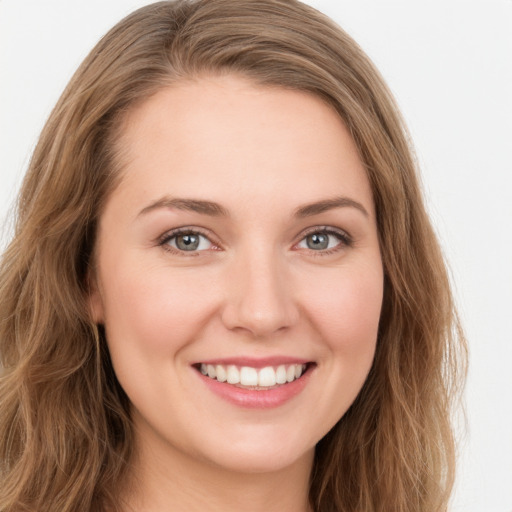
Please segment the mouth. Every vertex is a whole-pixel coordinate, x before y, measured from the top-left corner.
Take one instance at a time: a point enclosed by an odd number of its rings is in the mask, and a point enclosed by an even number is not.
[[[229,384],[238,388],[259,391],[265,391],[277,388],[296,381],[302,377],[307,371],[311,369],[314,363],[302,363],[270,365],[259,368],[251,366],[240,366],[233,364],[224,364],[198,363],[195,367],[202,375],[220,383],[224,383]]]
[[[244,357],[233,357],[205,360],[194,363],[192,367],[199,378],[210,391],[226,401],[244,409],[270,409],[283,406],[302,393],[310,381],[316,367],[316,362],[298,358],[285,356],[277,356],[264,358]]]

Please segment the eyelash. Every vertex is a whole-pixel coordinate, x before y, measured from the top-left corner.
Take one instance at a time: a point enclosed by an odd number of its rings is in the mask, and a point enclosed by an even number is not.
[[[306,231],[298,242],[294,247],[298,245],[310,235],[317,234],[332,236],[336,237],[340,243],[329,249],[316,251],[311,249],[309,251],[314,257],[323,256],[327,256],[348,247],[349,248],[353,246],[353,240],[351,236],[342,230],[335,229],[329,226],[317,226]],[[170,241],[180,235],[188,234],[201,236],[206,238],[214,247],[218,245],[210,239],[210,235],[197,228],[178,228],[166,233],[158,239],[158,245],[165,250],[178,255],[187,257],[194,256],[200,256],[201,251],[184,251],[174,248],[169,245]]]
[[[334,247],[328,249],[316,251],[311,249],[310,252],[312,256],[317,257],[328,256],[337,252],[345,248],[349,248],[353,246],[353,240],[351,236],[344,231],[328,226],[317,226],[306,231],[298,243],[300,243],[309,236],[315,234],[319,234],[337,237],[339,243]]]
[[[158,241],[158,245],[162,247],[165,250],[174,254],[187,257],[194,256],[200,256],[201,251],[189,251],[191,252],[184,251],[174,248],[169,245],[169,242],[180,235],[199,235],[207,239],[211,244],[215,246],[217,245],[210,239],[210,235],[197,228],[178,228],[164,234]]]

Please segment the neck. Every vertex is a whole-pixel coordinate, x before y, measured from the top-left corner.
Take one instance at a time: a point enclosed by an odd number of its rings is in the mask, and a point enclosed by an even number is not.
[[[253,473],[234,469],[227,469],[206,461],[199,461],[180,451],[175,451],[171,454],[146,448],[138,450],[132,466],[132,470],[121,497],[125,505],[125,512],[164,512],[182,510],[189,512],[224,512],[228,510],[236,510],[240,512],[280,512],[284,510],[298,512],[311,512],[308,499],[309,481],[313,460],[313,452],[304,454],[290,466],[266,472]]]

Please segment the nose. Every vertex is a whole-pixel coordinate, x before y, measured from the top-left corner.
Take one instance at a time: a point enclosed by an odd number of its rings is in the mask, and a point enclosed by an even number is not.
[[[293,296],[292,285],[290,281],[285,262],[280,260],[276,255],[265,251],[259,251],[244,258],[239,258],[230,269],[229,274],[228,296],[223,308],[222,317],[223,323],[228,329],[249,332],[253,337],[262,339],[280,331],[286,330],[296,324],[299,318],[299,310]]]

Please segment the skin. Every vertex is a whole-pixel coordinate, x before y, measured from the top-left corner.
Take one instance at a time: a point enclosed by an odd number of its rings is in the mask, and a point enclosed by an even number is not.
[[[302,92],[256,86],[237,76],[203,77],[164,89],[128,114],[119,143],[123,153],[122,180],[110,196],[100,220],[90,305],[96,321],[104,324],[115,373],[131,401],[137,443],[131,483],[125,495],[127,510],[164,511],[171,510],[308,511],[307,492],[315,445],[344,414],[361,389],[373,361],[383,292],[383,275],[372,194],[358,151],[340,117],[319,99]],[[232,404],[210,391],[193,365],[202,360],[231,357],[295,356],[312,362],[307,384],[299,394],[277,408],[248,409]],[[164,240],[167,232],[184,227],[204,233],[199,250],[188,252],[176,249],[176,238]],[[168,205],[171,197],[217,202],[229,215],[212,215]],[[293,214],[302,206],[341,197],[350,202],[298,217]],[[345,236],[330,235],[328,249],[309,248],[307,235],[329,228]]]

